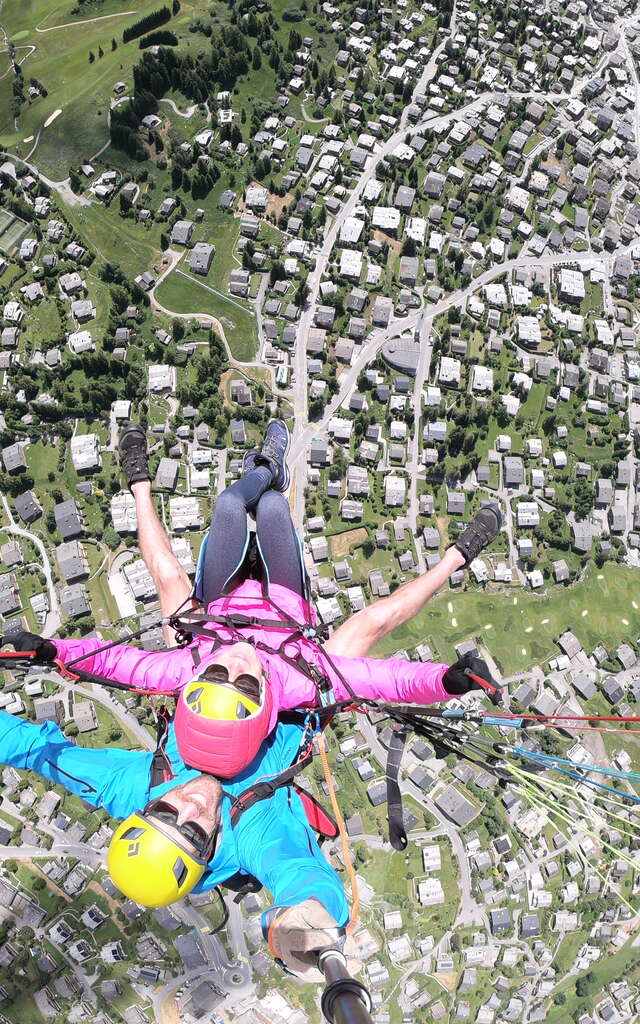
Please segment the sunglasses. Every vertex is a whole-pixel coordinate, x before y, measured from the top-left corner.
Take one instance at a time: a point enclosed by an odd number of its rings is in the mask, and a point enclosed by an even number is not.
[[[144,812],[146,816],[152,815],[159,821],[176,829],[186,841],[193,845],[200,857],[206,861],[210,860],[215,848],[219,827],[218,823],[209,835],[198,823],[191,821],[178,823],[178,811],[162,797],[149,803],[146,807]]]
[[[254,701],[259,702],[261,684],[257,677],[248,673],[244,673],[231,680],[226,666],[218,664],[212,664],[207,667],[198,678],[206,681],[223,684],[227,684],[233,686],[238,692]]]

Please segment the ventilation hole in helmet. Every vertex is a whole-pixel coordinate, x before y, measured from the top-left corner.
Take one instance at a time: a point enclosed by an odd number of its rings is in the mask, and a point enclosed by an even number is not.
[[[249,710],[239,701],[236,706],[236,719],[240,720],[244,719],[250,716]]]
[[[120,838],[123,840],[132,840],[136,839],[140,837],[145,833],[145,828],[132,826],[123,833]]]
[[[203,691],[203,687],[198,687],[197,689],[193,690],[187,695],[186,700],[187,704],[192,704],[196,701],[201,697]]]
[[[173,865],[173,871],[178,887],[181,887],[186,879],[188,872],[188,870],[184,862],[180,856]]]

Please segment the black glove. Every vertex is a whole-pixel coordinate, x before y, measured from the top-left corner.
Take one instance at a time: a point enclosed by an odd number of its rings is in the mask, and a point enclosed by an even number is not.
[[[36,657],[32,659],[35,663],[41,664],[53,662],[57,656],[57,651],[55,645],[50,641],[39,636],[24,630],[18,630],[1,638],[3,644],[11,644],[17,653],[35,652]]]
[[[474,690],[485,691],[495,705],[501,705],[503,698],[502,690],[494,683],[488,667],[484,660],[467,653],[457,662],[446,670],[442,680],[445,690],[452,695],[462,695]],[[487,685],[484,686],[473,678],[475,676],[480,680],[484,680]]]

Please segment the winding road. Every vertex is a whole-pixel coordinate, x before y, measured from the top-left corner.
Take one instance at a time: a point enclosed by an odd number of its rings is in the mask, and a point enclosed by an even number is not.
[[[27,539],[36,547],[42,560],[42,570],[45,576],[49,600],[49,608],[43,629],[43,636],[53,636],[59,629],[61,622],[60,608],[49,557],[42,541],[37,535],[17,525],[6,497],[4,494],[0,494],[1,499],[8,521],[8,525],[2,527],[5,531]]]

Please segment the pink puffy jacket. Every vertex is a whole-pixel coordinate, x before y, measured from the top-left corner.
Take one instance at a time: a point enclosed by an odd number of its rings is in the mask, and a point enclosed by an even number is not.
[[[443,687],[442,678],[447,666],[443,664],[414,662],[393,658],[383,660],[323,654],[313,643],[301,637],[287,646],[289,657],[300,651],[305,660],[328,676],[332,683],[337,700],[346,700],[350,696],[331,665],[333,663],[357,695],[385,701],[424,704],[448,701],[450,696]],[[97,639],[54,640],[59,657],[65,663],[86,654],[76,667],[149,692],[169,693],[183,687],[195,675],[194,648],[198,649],[200,671],[210,659],[215,643],[210,639],[196,635],[190,646],[157,652],[147,652],[123,644],[93,655],[104,643]],[[257,655],[265,670],[273,694],[273,708],[270,729],[274,728],[279,711],[318,705],[315,684],[300,671],[292,667],[276,655],[257,650]],[[214,615],[241,613],[272,621],[284,619],[263,597],[260,582],[247,579],[229,595],[208,605],[208,613]],[[270,590],[273,600],[286,616],[297,623],[316,622],[315,612],[304,599],[286,588],[272,583]],[[287,637],[287,631],[251,626],[238,630],[246,639],[253,638],[275,648]],[[223,639],[231,637],[230,631],[222,626],[208,624]]]

